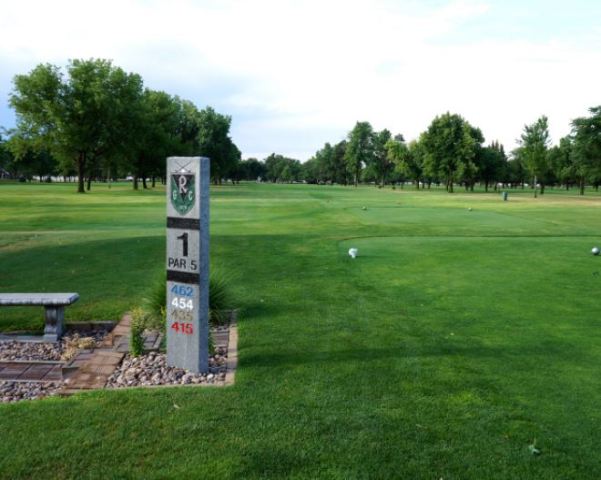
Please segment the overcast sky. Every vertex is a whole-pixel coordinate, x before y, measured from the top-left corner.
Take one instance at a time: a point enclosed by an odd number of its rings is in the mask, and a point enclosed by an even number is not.
[[[327,141],[334,143],[344,138],[356,121],[370,121],[376,130],[386,128],[411,140],[424,131],[435,116],[448,111],[459,114],[482,130],[487,142],[497,139],[510,151],[524,126],[544,114],[548,115],[553,143],[569,132],[571,119],[587,114],[587,108],[601,104],[601,2],[580,0],[562,1],[420,1],[398,0],[291,1],[283,0],[247,1],[142,0],[96,1],[0,1],[0,126],[13,127],[16,119],[7,102],[14,74],[27,73],[37,64],[49,62],[63,67],[72,58],[107,58],[126,70],[141,74],[147,87],[190,99],[200,108],[210,105],[232,118],[232,137],[245,157],[265,158],[271,151],[306,160]]]

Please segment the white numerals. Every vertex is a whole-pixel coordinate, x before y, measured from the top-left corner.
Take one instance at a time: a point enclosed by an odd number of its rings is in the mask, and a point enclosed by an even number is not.
[[[174,297],[172,301],[171,300],[171,305],[177,309],[186,310],[193,310],[193,307],[194,308],[192,299],[189,299],[181,297]]]

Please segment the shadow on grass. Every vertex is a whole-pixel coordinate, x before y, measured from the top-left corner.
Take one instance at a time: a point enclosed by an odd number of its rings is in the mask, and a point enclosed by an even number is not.
[[[67,319],[78,320],[116,320],[126,310],[139,303],[150,282],[164,266],[165,236],[146,236],[129,238],[115,238],[55,246],[42,246],[15,253],[0,255],[2,266],[2,276],[0,287],[1,292],[76,292],[80,294],[80,300],[65,310]],[[0,309],[0,330],[40,330],[43,324],[43,310],[22,307],[5,312]]]
[[[246,352],[242,360],[245,366],[262,368],[287,367],[312,364],[346,364],[354,362],[365,364],[372,361],[443,357],[460,359],[487,360],[493,359],[510,361],[524,359],[533,362],[545,357],[550,360],[556,358],[561,358],[564,363],[568,361],[581,362],[589,359],[587,353],[571,345],[558,341],[552,342],[548,340],[545,344],[489,346],[479,345],[424,345],[417,348],[397,347],[365,348],[360,346],[341,350],[304,350],[300,352],[262,352],[256,353]]]

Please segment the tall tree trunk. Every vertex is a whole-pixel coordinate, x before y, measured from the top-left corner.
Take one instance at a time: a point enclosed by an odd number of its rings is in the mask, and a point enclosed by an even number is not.
[[[87,191],[90,191],[91,189],[91,183],[92,177],[90,176],[92,175],[88,176],[87,181]]]
[[[143,189],[147,189],[148,187],[147,188],[146,175],[144,174],[143,173],[142,178]]]
[[[156,178],[153,174],[152,179],[152,188],[155,188],[156,184]]]
[[[85,180],[84,176],[85,172],[85,153],[80,153],[77,160],[78,182],[78,188],[77,193],[85,193]]]
[[[585,185],[584,178],[581,178],[580,181],[580,195],[582,196],[584,195]]]
[[[139,176],[135,175],[133,177],[133,188],[134,190],[138,190],[138,177]]]
[[[541,186],[540,194],[543,195],[544,195],[545,188],[545,184],[542,182],[540,182]]]

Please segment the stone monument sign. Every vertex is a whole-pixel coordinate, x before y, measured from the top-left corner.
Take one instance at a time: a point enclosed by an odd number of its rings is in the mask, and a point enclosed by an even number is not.
[[[208,372],[209,294],[209,188],[210,169],[209,159],[204,157],[168,157],[167,162],[167,257],[166,261],[167,275],[167,365],[183,368],[195,373]]]

